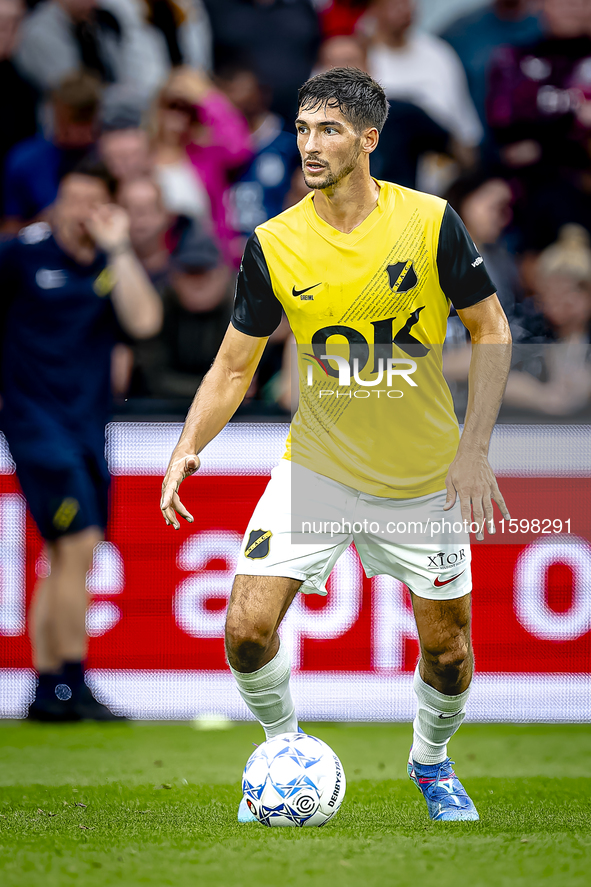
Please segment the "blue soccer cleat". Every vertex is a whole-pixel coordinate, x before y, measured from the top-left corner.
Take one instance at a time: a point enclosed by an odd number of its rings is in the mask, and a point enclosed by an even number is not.
[[[250,810],[247,803],[246,798],[243,797],[240,802],[237,818],[239,823],[253,823],[258,821],[254,814]]]
[[[448,757],[442,763],[433,765],[418,764],[412,761],[412,748],[408,764],[408,776],[417,787],[425,799],[431,821],[479,821],[479,815],[472,801],[453,770],[453,762]]]

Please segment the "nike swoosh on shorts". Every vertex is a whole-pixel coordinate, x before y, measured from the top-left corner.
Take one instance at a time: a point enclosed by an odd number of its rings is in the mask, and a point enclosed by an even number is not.
[[[461,573],[449,579],[444,581],[440,581],[439,577],[436,577],[434,581],[434,586],[440,588],[438,587],[443,587],[449,584],[454,581],[462,575],[465,571],[464,569]]]

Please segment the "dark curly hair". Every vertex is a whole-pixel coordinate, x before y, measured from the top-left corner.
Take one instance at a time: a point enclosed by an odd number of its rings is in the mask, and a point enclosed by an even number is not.
[[[311,78],[303,84],[298,93],[298,103],[301,110],[307,109],[312,111],[323,107],[337,108],[352,125],[358,133],[369,127],[375,127],[380,133],[388,116],[389,106],[383,88],[369,74],[356,68],[342,67],[332,69]]]

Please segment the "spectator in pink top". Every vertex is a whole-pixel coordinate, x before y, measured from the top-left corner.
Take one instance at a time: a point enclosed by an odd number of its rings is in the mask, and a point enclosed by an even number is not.
[[[224,194],[228,186],[228,172],[250,160],[253,155],[247,123],[240,113],[210,82],[203,74],[188,68],[178,68],[171,76],[160,92],[153,111],[150,126],[156,177],[161,188],[166,209],[173,214],[186,216],[209,228],[217,238],[226,261],[235,265],[239,264],[239,256],[233,255],[232,242],[235,233],[230,228],[226,215]]]

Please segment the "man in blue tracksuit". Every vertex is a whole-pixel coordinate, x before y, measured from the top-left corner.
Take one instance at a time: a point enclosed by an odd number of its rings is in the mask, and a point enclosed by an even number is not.
[[[86,579],[95,546],[102,538],[107,521],[109,474],[104,455],[104,432],[110,409],[110,365],[112,348],[122,332],[138,339],[156,334],[161,324],[161,302],[129,246],[127,214],[112,204],[112,186],[106,171],[88,161],[63,178],[53,210],[52,228],[40,222],[22,230],[18,238],[0,246],[0,279],[2,283],[2,405],[0,426],[8,441],[20,483],[34,519],[46,543],[50,572],[36,587],[30,617],[30,635],[39,682],[28,717],[41,720],[110,719],[116,717],[93,698],[82,677],[87,647],[85,617],[87,604]]]

